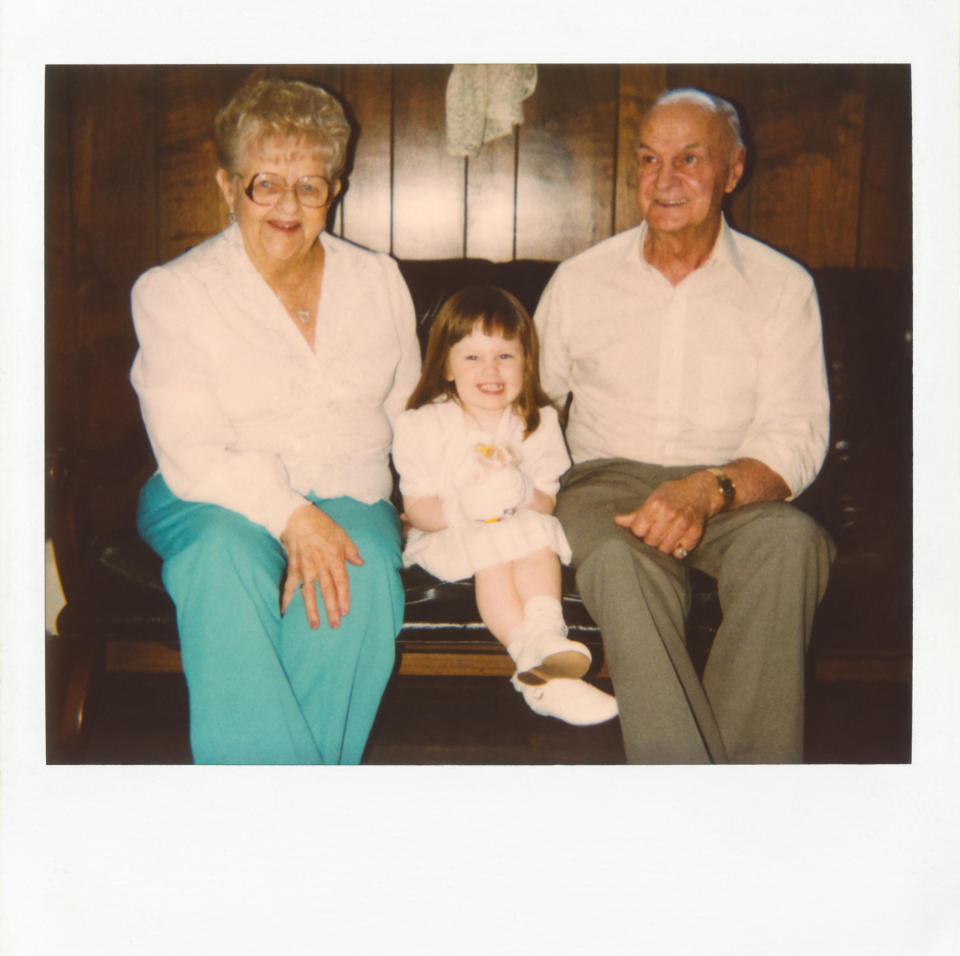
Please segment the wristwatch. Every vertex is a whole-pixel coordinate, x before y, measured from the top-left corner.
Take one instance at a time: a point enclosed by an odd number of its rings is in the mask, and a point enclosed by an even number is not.
[[[718,489],[723,498],[723,509],[731,508],[736,494],[734,483],[725,473],[718,469],[714,468],[705,469],[716,478],[718,485]]]

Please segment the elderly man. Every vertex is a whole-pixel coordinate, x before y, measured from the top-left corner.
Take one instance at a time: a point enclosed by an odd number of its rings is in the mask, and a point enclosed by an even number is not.
[[[818,304],[812,278],[799,264],[728,227],[721,206],[743,175],[745,152],[736,111],[729,103],[699,90],[675,90],[660,97],[641,123],[638,151],[638,197],[644,221],[560,265],[537,309],[545,390],[561,405],[572,394],[567,435],[574,466],[564,479],[557,509],[573,548],[578,584],[587,607],[599,625],[619,706],[627,759],[632,763],[795,762],[802,760],[804,658],[815,610],[825,589],[834,547],[825,530],[787,502],[814,480],[826,453],[829,409]],[[701,683],[686,652],[684,634],[690,599],[689,566],[716,577],[723,616]]]

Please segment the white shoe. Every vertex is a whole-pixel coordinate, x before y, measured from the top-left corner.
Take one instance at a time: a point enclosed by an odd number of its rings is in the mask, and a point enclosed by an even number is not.
[[[539,715],[555,717],[570,724],[583,726],[602,723],[617,716],[618,709],[615,697],[581,680],[562,678],[551,680],[541,686],[522,683],[515,674],[511,681],[516,690],[520,691],[530,709]]]
[[[539,684],[553,679],[582,677],[589,669],[592,659],[590,650],[582,643],[569,640],[564,633],[547,630],[537,630],[529,634],[515,650],[512,644],[510,651],[517,650],[514,659],[519,680],[527,684]]]

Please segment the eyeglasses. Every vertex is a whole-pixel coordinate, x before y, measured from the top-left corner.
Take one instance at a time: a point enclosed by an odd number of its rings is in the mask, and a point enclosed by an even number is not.
[[[275,204],[288,190],[293,190],[302,206],[312,208],[320,207],[327,201],[329,194],[329,183],[321,176],[310,175],[301,177],[291,186],[281,179],[269,173],[257,173],[252,177],[244,191],[248,198],[256,204],[267,206]]]

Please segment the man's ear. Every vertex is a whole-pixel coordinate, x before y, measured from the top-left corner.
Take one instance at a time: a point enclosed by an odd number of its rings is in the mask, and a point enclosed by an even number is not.
[[[733,192],[743,175],[745,166],[746,148],[740,147],[735,154],[729,170],[727,181],[725,188],[725,194],[729,194]]]

